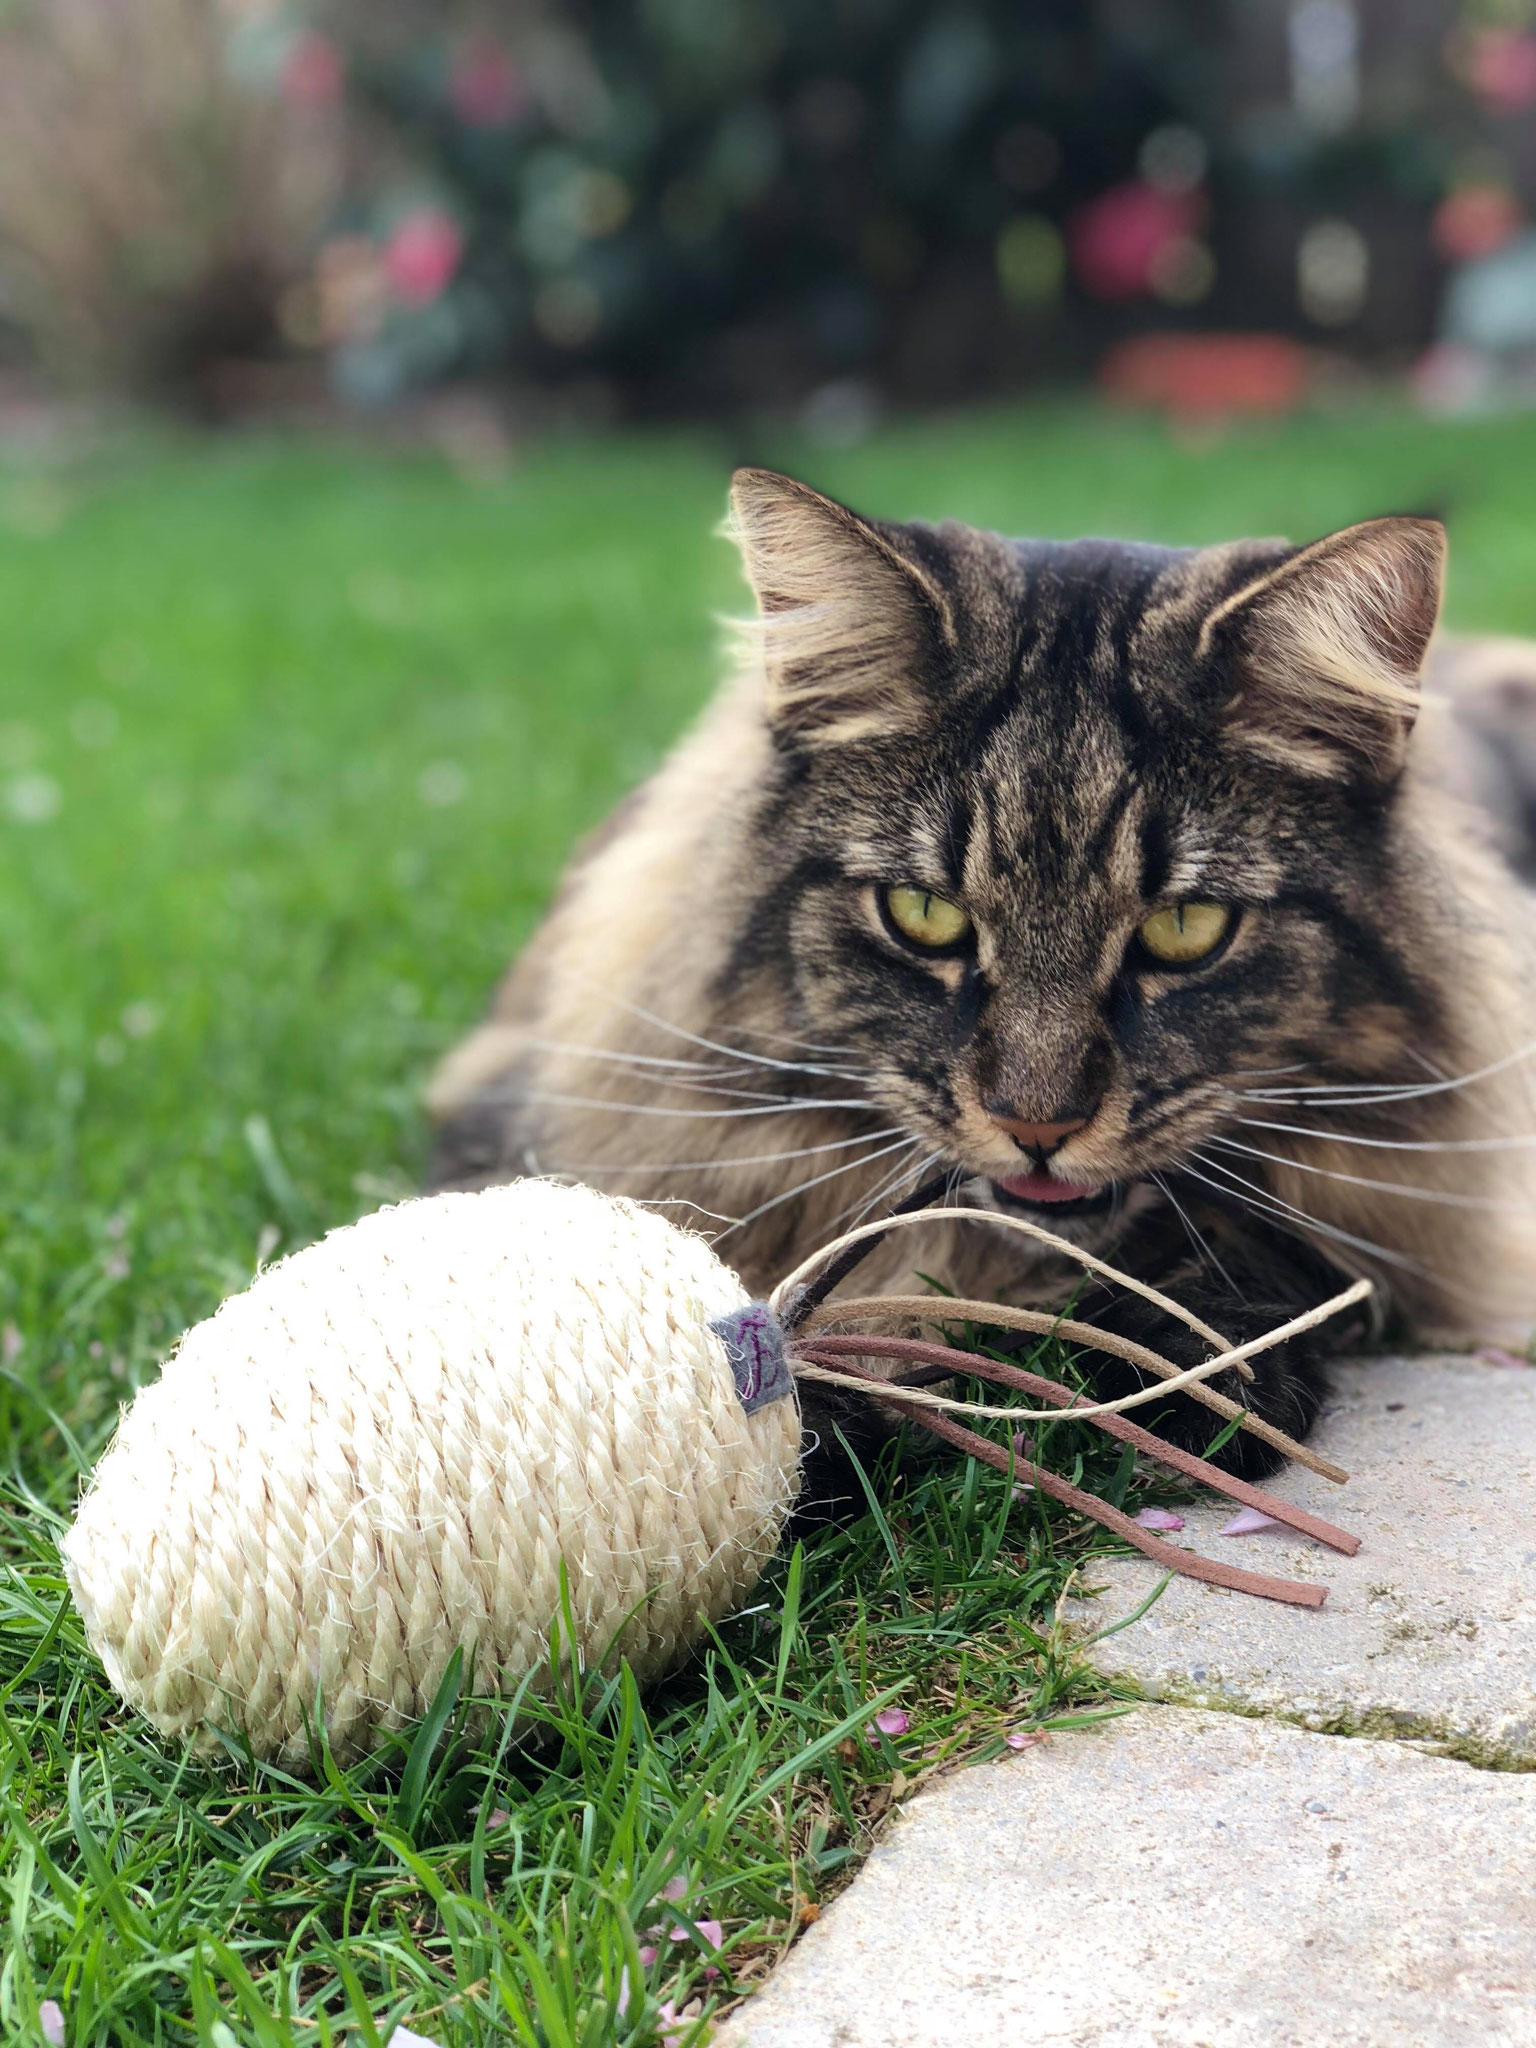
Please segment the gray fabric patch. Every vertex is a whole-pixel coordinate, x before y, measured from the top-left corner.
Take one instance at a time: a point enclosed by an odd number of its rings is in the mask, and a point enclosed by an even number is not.
[[[732,1369],[736,1389],[746,1415],[791,1394],[793,1383],[785,1356],[785,1332],[766,1303],[753,1303],[711,1323],[710,1328],[721,1337]]]

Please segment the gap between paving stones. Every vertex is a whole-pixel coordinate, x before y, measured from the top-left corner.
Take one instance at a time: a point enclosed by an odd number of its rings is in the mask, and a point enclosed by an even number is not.
[[[1399,1743],[1334,1739],[1273,1721],[1152,1705],[1016,1758],[950,1774],[912,1804],[762,1992],[722,2025],[717,2048],[1013,2048],[1022,2038],[1043,2048],[1396,2048],[1528,2048],[1536,2041],[1536,1896],[1528,1880],[1536,1785],[1529,1775],[1484,1773]]]
[[[1357,1558],[1345,1559],[1289,1532],[1223,1539],[1230,1503],[1191,1507],[1178,1542],[1264,1570],[1327,1581],[1331,1597],[1321,1610],[1292,1610],[1180,1578],[1169,1583],[1147,1614],[1114,1636],[1091,1638],[1136,1610],[1162,1575],[1143,1558],[1095,1559],[1085,1572],[1102,1594],[1068,1604],[1081,1625],[1086,1662],[1135,1712],[1111,1726],[1155,1725],[1159,1742],[1195,1737],[1215,1754],[1241,1741],[1241,1723],[1261,1746],[1342,1738],[1365,1761],[1385,1748],[1430,1770],[1471,1767],[1491,1784],[1519,1782],[1536,1768],[1536,1372],[1501,1371],[1466,1359],[1381,1359],[1342,1366],[1316,1441],[1354,1475],[1343,1489],[1292,1466],[1273,1482],[1273,1490],[1351,1528],[1364,1539]],[[790,2020],[786,2003],[827,1982],[821,1956],[831,1938],[862,1953],[865,1890],[903,1849],[907,1829],[941,1806],[969,1809],[971,1796],[949,1791],[972,1774],[959,1769],[893,1813],[850,1883],[761,1991],[726,2021],[720,2044],[860,2043],[862,2021],[830,1990],[849,2032],[827,2032],[812,2014],[803,2028]],[[1163,2042],[1162,2030],[1098,2033],[1096,2020],[1083,2040]],[[911,2030],[890,2040],[929,2039],[909,2014]],[[1412,2037],[1391,2032],[1359,2036],[1362,2043]],[[1023,1764],[976,1766],[983,1777]],[[1357,2037],[1334,2031],[1334,2048]],[[1289,2039],[1278,2020],[1271,2039]]]

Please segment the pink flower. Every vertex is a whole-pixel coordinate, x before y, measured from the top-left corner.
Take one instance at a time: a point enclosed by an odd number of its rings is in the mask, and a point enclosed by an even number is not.
[[[463,235],[456,221],[442,207],[422,206],[407,214],[397,225],[384,250],[384,268],[395,297],[409,304],[424,305],[439,297],[456,273],[463,251]]]
[[[1190,236],[1199,227],[1205,206],[1199,192],[1167,192],[1138,181],[1112,187],[1077,210],[1068,222],[1068,239],[1073,266],[1083,287],[1097,298],[1113,301],[1133,298],[1150,290],[1158,258],[1170,243]]]
[[[1010,1750],[1021,1751],[1048,1741],[1047,1731],[1040,1729],[1029,1729],[1010,1732],[1005,1739],[1006,1745]]]
[[[1476,31],[1466,49],[1465,68],[1469,86],[1491,111],[1502,113],[1518,112],[1536,103],[1536,38],[1529,31],[1489,27]]]
[[[1434,244],[1439,254],[1452,262],[1472,261],[1492,253],[1514,237],[1522,224],[1523,212],[1517,197],[1505,187],[1486,183],[1464,185],[1446,196],[1435,211],[1432,227]]]
[[[1235,1536],[1274,1530],[1283,1530],[1288,1526],[1252,1507],[1244,1507],[1217,1532],[1223,1536]]]
[[[62,2048],[65,2040],[65,2021],[63,2012],[58,2002],[52,1999],[46,1999],[39,2005],[39,2020],[44,2038],[51,2048]]]
[[[1138,1525],[1151,1530],[1164,1531],[1181,1531],[1185,1525],[1183,1517],[1170,1511],[1152,1507],[1140,1509],[1133,1519]]]
[[[339,98],[343,82],[342,59],[335,45],[324,34],[311,30],[299,35],[290,48],[282,67],[280,85],[283,96],[291,103],[315,107],[329,106]]]
[[[646,1968],[650,1967],[656,1962],[659,1952],[658,1948],[654,1945],[647,1944],[640,1947],[638,1952],[641,1965]]]
[[[897,1707],[887,1707],[879,1712],[871,1723],[866,1724],[866,1735],[877,1731],[887,1736],[898,1737],[907,1734],[910,1728],[910,1718],[907,1713]]]
[[[448,98],[455,112],[469,126],[484,128],[506,127],[524,107],[526,96],[518,69],[504,48],[492,37],[483,35],[470,37],[454,55],[448,78]]]

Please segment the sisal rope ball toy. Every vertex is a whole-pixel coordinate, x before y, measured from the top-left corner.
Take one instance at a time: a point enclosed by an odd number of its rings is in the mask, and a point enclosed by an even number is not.
[[[162,1372],[129,1406],[61,1546],[70,1588],[114,1688],[163,1735],[214,1747],[217,1729],[245,1737],[256,1756],[306,1764],[317,1702],[334,1752],[345,1758],[425,1713],[458,1649],[477,1695],[549,1685],[563,1583],[573,1626],[560,1630],[560,1656],[609,1670],[626,1658],[642,1683],[676,1666],[705,1627],[742,1602],[775,1547],[799,1486],[800,1419],[794,1379],[818,1379],[891,1401],[946,1440],[1108,1525],[1167,1567],[1267,1597],[1317,1605],[1324,1591],[1214,1563],[1152,1538],[1118,1510],[951,1419],[1087,1419],[1171,1466],[1346,1551],[1356,1540],[1124,1422],[1120,1412],[1181,1387],[1333,1477],[1345,1477],[1202,1382],[1359,1298],[1364,1282],[1270,1335],[1234,1349],[1173,1302],[1021,1219],[921,1206],[847,1234],[757,1303],[703,1240],[628,1201],[532,1179],[474,1194],[446,1194],[380,1211],[273,1266],[183,1338]],[[1214,1355],[1184,1372],[1144,1347],[1037,1311],[955,1300],[836,1300],[830,1290],[887,1231],[939,1217],[1016,1229],[1109,1274],[1201,1332]],[[1121,1354],[1159,1382],[1114,1402],[1092,1404],[1031,1372],[907,1337],[834,1335],[833,1322],[944,1318],[1050,1330]],[[953,1400],[929,1388],[961,1369],[1052,1403],[1024,1412]],[[905,1381],[872,1374],[860,1356],[917,1367]]]
[[[426,1712],[456,1647],[466,1647],[466,1688],[496,1694],[546,1662],[564,1562],[582,1664],[627,1657],[642,1682],[677,1663],[704,1623],[725,1614],[772,1553],[798,1484],[799,1418],[793,1398],[744,1411],[723,1338],[709,1325],[749,1305],[745,1289],[702,1240],[639,1208],[581,1188],[529,1180],[475,1194],[448,1194],[383,1210],[280,1262],[185,1336],[159,1379],[136,1396],[62,1546],[73,1594],[115,1689],[168,1737],[222,1723],[246,1734],[257,1754],[307,1760],[306,1713],[322,1698],[333,1750],[343,1755]]]

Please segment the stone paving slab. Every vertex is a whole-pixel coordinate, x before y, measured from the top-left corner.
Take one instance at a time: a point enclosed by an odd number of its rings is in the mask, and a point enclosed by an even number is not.
[[[1288,1531],[1225,1538],[1217,1533],[1235,1510],[1226,1502],[1187,1510],[1185,1530],[1167,1539],[1257,1570],[1327,1583],[1330,1596],[1321,1610],[1291,1608],[1184,1579],[1174,1579],[1143,1620],[1093,1647],[1093,1664],[1155,1699],[1277,1714],[1319,1730],[1421,1739],[1474,1762],[1536,1766],[1536,1370],[1504,1370],[1468,1360],[1387,1359],[1336,1368],[1336,1398],[1313,1440],[1353,1474],[1342,1488],[1293,1466],[1272,1482],[1272,1490],[1363,1537],[1359,1554],[1351,1560]],[[1086,1625],[1100,1629],[1132,1611],[1162,1576],[1151,1563],[1138,1559],[1092,1565],[1088,1583],[1109,1589],[1070,1610]]]
[[[1344,1739],[1235,1715],[1146,1706],[1101,1728],[1060,1735],[1026,1754],[944,1779],[896,1816],[857,1880],[808,1932],[764,1991],[718,2030],[715,2048],[1534,2048],[1536,2034],[1536,1775],[1489,1772],[1388,1742]]]

